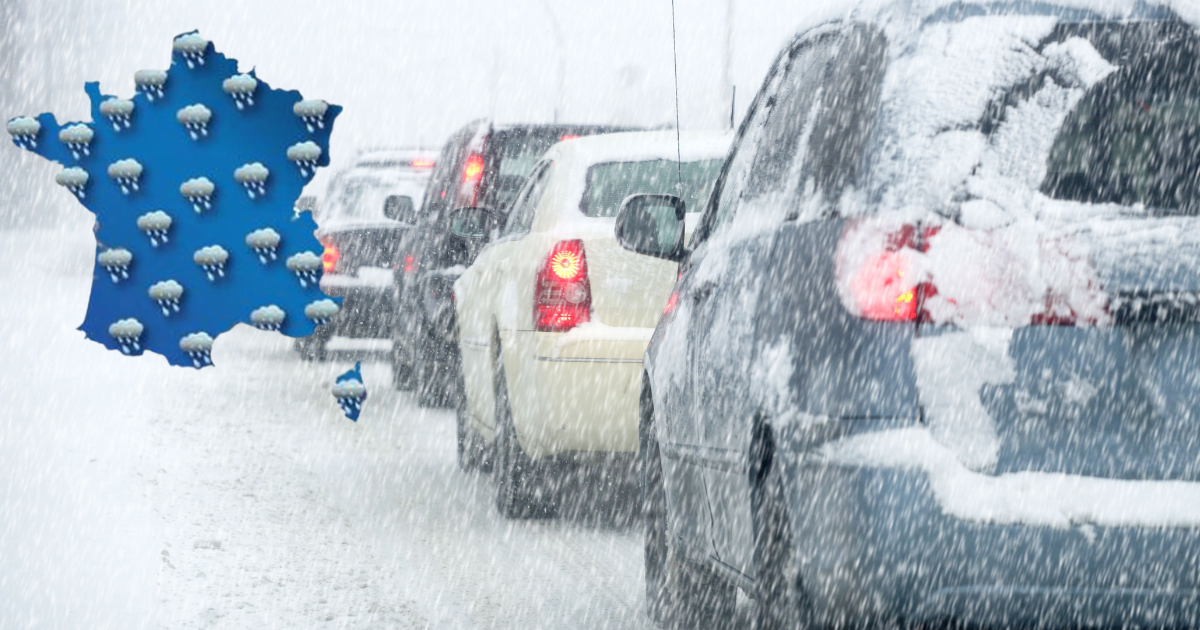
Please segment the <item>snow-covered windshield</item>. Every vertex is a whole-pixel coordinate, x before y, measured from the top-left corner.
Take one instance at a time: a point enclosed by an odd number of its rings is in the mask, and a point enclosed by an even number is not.
[[[723,163],[723,159],[716,159],[686,162],[679,166],[675,160],[652,160],[625,162],[612,162],[593,165],[588,170],[586,178],[586,190],[580,208],[588,217],[615,217],[619,211],[622,201],[630,195],[639,193],[670,194],[681,197],[685,202],[688,213],[700,212],[707,200]]]

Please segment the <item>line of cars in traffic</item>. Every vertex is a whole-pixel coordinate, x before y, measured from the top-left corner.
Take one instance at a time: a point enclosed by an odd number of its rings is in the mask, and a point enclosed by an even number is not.
[[[551,133],[492,198],[482,182],[506,172],[483,155],[497,128],[486,123],[464,129],[443,152],[416,219],[426,251],[395,262],[407,302],[393,358],[398,386],[415,386],[426,403],[456,406],[461,468],[493,471],[498,512],[512,519],[554,514],[563,468],[603,456],[637,457],[642,496],[647,613],[666,627],[716,627],[732,618],[737,588],[753,597],[758,629],[961,624],[970,627],[1200,627],[1200,369],[1200,34],[1175,11],[1146,1],[1092,11],[1077,3],[966,1],[872,9],[801,32],[778,56],[735,136],[667,132]]]

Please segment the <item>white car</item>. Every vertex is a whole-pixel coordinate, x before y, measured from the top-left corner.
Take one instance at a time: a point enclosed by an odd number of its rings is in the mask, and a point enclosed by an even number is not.
[[[558,499],[554,479],[563,464],[597,453],[636,453],[640,380],[642,357],[679,273],[676,264],[626,252],[614,240],[615,218],[627,196],[643,193],[670,194],[683,198],[688,212],[699,213],[721,168],[731,140],[729,133],[684,133],[678,146],[675,131],[599,135],[560,142],[545,154],[519,192],[494,239],[454,285],[465,397],[458,419],[459,463],[465,469],[495,463],[498,511],[511,518],[554,512]],[[471,208],[451,219],[479,225],[484,211]]]

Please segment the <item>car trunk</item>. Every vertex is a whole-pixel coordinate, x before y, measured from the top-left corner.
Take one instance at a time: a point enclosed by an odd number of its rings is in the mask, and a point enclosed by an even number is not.
[[[584,238],[592,300],[592,320],[609,326],[620,327],[655,328],[678,276],[678,264],[633,253],[619,247],[610,229],[607,235]]]
[[[409,227],[398,223],[376,224],[360,227],[352,227],[323,231],[322,239],[337,248],[339,256],[333,273],[355,275],[360,267],[392,268],[403,261],[396,260],[399,255],[401,240]]]
[[[952,273],[942,273],[935,253],[963,235],[929,239],[930,280],[941,292],[940,276],[950,288],[945,301],[958,301],[958,315],[922,324],[914,349],[923,406],[935,437],[959,453],[965,464],[996,473],[1035,471],[1121,479],[1196,480],[1200,475],[1200,289],[1200,219],[1143,217],[1105,219],[1042,228],[1036,239],[1042,246],[1019,266],[1010,260],[977,274],[974,292],[981,289],[993,304],[1021,293],[996,278],[1020,279],[1046,291],[1026,325],[1007,327],[972,309],[968,292],[957,286]],[[979,272],[996,258],[990,254],[956,256],[956,264]],[[977,399],[957,394],[974,389]]]

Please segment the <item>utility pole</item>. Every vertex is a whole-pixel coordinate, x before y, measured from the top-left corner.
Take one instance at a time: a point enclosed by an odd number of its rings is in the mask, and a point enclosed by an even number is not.
[[[733,72],[732,68],[733,44],[734,0],[725,0],[726,4],[725,21],[725,34],[723,68],[723,100],[732,110],[735,95],[734,91]],[[731,128],[733,125],[732,121],[735,114],[731,114]]]
[[[563,94],[566,75],[565,68],[566,47],[563,32],[555,14],[548,0],[542,0],[542,5],[548,15],[554,35],[557,49],[557,61],[556,94],[553,118],[553,122],[557,123],[563,106]]]

